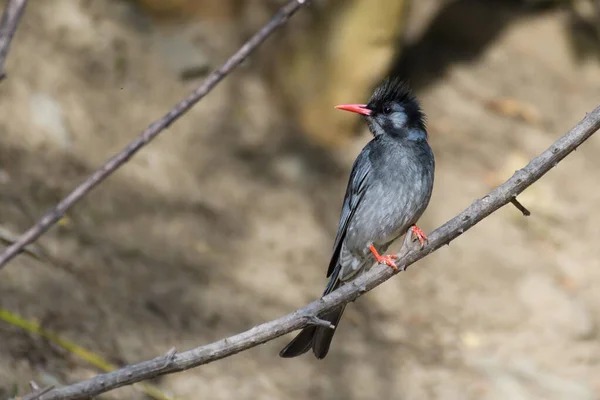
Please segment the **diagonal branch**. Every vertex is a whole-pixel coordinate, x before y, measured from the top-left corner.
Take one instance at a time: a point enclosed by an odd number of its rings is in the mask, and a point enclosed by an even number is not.
[[[21,400],[36,400],[53,389],[55,387],[52,385],[47,387],[43,389],[42,389],[38,387],[33,387],[35,385],[31,385],[34,391],[31,393],[22,397]]]
[[[8,0],[8,2],[0,20],[0,80],[4,79],[6,75],[4,71],[4,65],[10,46],[13,37],[25,8],[27,4],[27,0]]]
[[[319,315],[334,308],[343,303],[352,301],[394,276],[397,272],[386,266],[378,265],[355,281],[312,303],[290,314],[272,321],[264,323],[244,332],[213,343],[180,353],[170,352],[153,360],[145,361],[68,386],[54,389],[39,398],[43,400],[80,399],[98,395],[116,388],[162,375],[185,370],[230,356],[274,339],[294,330],[313,324],[319,324]],[[480,199],[473,202],[469,207],[429,235],[429,244],[422,250],[409,250],[397,264],[407,267],[453,240],[498,209],[511,202],[514,197],[530,186],[574,150],[600,128],[600,105],[571,130],[552,144],[549,148],[512,176],[509,180]]]
[[[150,125],[141,133],[139,137],[130,143],[120,152],[109,160],[49,211],[33,226],[22,235],[0,255],[0,270],[27,246],[36,240],[58,221],[62,218],[67,211],[99,184],[111,175],[141,149],[183,115],[204,97],[221,81],[240,64],[279,27],[286,23],[289,18],[301,7],[307,4],[308,0],[291,0],[282,7],[269,22],[265,25],[240,48],[237,52],[218,69],[210,74],[200,86],[160,119]],[[17,3],[25,3],[25,0],[13,0],[8,4]]]

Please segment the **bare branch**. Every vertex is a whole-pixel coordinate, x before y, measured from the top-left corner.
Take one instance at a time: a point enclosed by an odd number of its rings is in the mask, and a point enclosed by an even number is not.
[[[176,349],[177,348],[173,347],[163,355],[164,364],[163,368],[165,368],[169,366],[171,364],[177,353]]]
[[[49,386],[42,389],[41,390],[39,386],[32,381],[29,383],[33,390],[33,392],[20,398],[20,400],[34,400],[38,399],[42,396],[50,391],[54,388],[54,385]]]
[[[131,365],[109,373],[99,375],[91,379],[51,391],[40,398],[44,400],[77,399],[92,397],[119,387],[162,375],[188,369],[230,356],[274,339],[287,333],[307,326],[319,321],[318,316],[342,304],[353,300],[394,276],[397,272],[384,265],[377,265],[372,270],[358,278],[351,284],[343,286],[332,293],[292,313],[280,318],[254,327],[247,331],[213,343],[180,353],[169,353],[165,356]],[[598,107],[570,131],[556,141],[551,146],[503,184],[475,202],[461,213],[437,229],[429,235],[429,243],[421,250],[412,249],[399,255],[399,265],[408,266],[450,242],[495,211],[507,204],[517,195],[535,182],[587,139],[600,127],[600,107]]]
[[[517,200],[516,196],[515,196],[511,199],[511,203],[520,211],[521,211],[524,216],[530,216],[531,214],[532,213]]]
[[[326,327],[331,329],[335,329],[335,325],[331,324],[330,322],[320,318],[319,317],[314,315],[311,315],[307,317],[308,324],[311,325]]]
[[[10,230],[1,225],[0,226],[0,243],[4,245],[8,246],[14,243],[18,238],[18,236],[10,231]],[[34,246],[38,246],[35,244],[27,246],[21,250],[21,253],[25,253],[30,256],[40,261],[45,261],[44,257],[41,250]]]
[[[227,61],[218,69],[210,74],[199,88],[193,92],[160,119],[147,127],[138,138],[131,142],[120,152],[108,161],[55,206],[52,210],[48,211],[39,221],[22,235],[0,255],[0,270],[9,261],[21,252],[23,248],[37,239],[65,215],[67,210],[79,201],[94,188],[112,174],[159,134],[183,115],[204,97],[221,81],[240,64],[279,27],[285,23],[299,8],[308,3],[306,0],[291,0],[278,11],[273,18],[254,35]],[[14,0],[24,2],[23,0]]]
[[[4,71],[4,66],[6,58],[7,57],[11,42],[23,13],[27,4],[27,0],[8,0],[8,2],[0,20],[0,80],[4,79],[6,75]]]

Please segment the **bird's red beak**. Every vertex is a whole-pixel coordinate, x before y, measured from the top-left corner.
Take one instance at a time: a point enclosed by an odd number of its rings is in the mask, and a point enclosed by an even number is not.
[[[367,116],[371,115],[371,110],[367,108],[367,105],[363,104],[345,104],[341,105],[334,106],[336,107],[334,108],[338,109],[352,112]]]

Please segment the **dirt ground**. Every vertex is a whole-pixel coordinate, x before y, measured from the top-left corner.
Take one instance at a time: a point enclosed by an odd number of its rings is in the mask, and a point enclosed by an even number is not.
[[[328,152],[313,147],[289,124],[251,61],[74,209],[67,220],[39,241],[52,256],[52,265],[20,256],[0,273],[0,307],[41,322],[44,327],[120,365],[152,358],[174,347],[183,350],[205,344],[285,314],[319,297],[326,282],[324,277],[350,164],[369,136],[364,131],[351,147]],[[594,137],[519,198],[534,214],[526,219],[512,207],[505,207],[455,241],[348,307],[328,358],[319,362],[311,356],[286,361],[276,355],[291,335],[224,360],[152,382],[179,399],[600,399],[600,246],[600,137]],[[529,12],[511,2],[457,1],[443,10],[436,0],[423,0],[415,9],[407,47],[397,67],[412,80],[424,106],[437,163],[434,197],[420,224],[427,232],[437,227],[542,151],[600,102],[600,66],[594,57],[579,57],[573,49],[566,11]],[[19,233],[43,212],[197,85],[199,80],[181,82],[157,46],[154,32],[122,2],[57,0],[30,2],[7,62],[8,79],[0,83],[0,217],[2,226]],[[5,323],[0,324],[0,398],[34,378],[39,384],[64,384],[93,376],[99,371],[65,351]],[[226,25],[203,31],[207,57],[216,65],[234,49],[238,39]],[[102,396],[110,400],[144,397],[129,386]]]

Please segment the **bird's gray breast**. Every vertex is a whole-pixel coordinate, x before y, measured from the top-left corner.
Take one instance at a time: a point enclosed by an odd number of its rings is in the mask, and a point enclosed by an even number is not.
[[[394,147],[386,149],[378,160],[374,160],[373,165],[372,178],[348,227],[344,243],[345,251],[359,260],[353,261],[354,265],[369,254],[368,246],[373,243],[378,250],[385,251],[390,243],[405,233],[411,225],[415,224],[427,206],[432,192],[434,167],[432,154],[428,146],[424,149],[398,146],[392,143]]]

